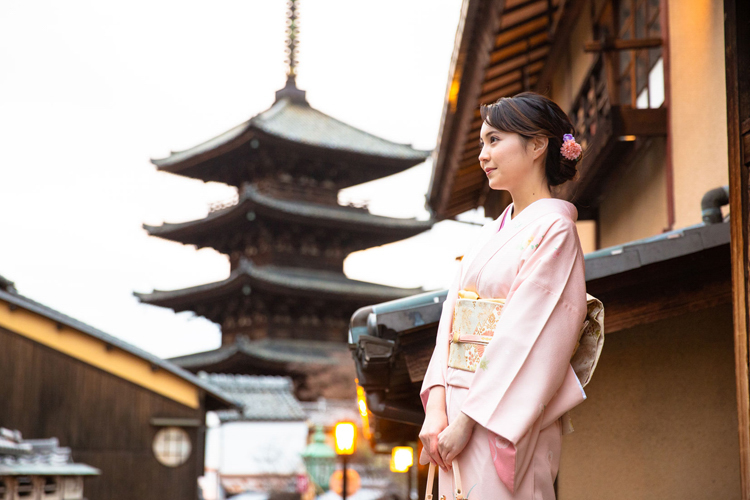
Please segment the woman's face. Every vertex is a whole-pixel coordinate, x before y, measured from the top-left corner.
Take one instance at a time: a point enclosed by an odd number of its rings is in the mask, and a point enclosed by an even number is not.
[[[525,145],[520,134],[501,131],[484,122],[480,131],[480,144],[482,148],[478,158],[481,166],[488,179],[490,188],[497,190],[507,190],[513,192],[513,188],[520,185],[523,179],[530,174],[533,164],[533,143],[529,140]]]

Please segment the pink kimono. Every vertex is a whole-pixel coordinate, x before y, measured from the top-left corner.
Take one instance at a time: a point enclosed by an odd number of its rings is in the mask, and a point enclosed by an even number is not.
[[[461,411],[477,422],[469,443],[458,457],[464,492],[469,500],[510,499],[555,499],[554,484],[560,461],[562,425],[561,416],[584,400],[586,396],[570,364],[587,309],[584,260],[575,224],[577,210],[570,202],[547,198],[535,201],[510,219],[511,204],[498,219],[484,226],[477,243],[463,259],[460,271],[445,300],[434,351],[419,395],[426,406],[431,387],[445,386],[447,415],[450,423]],[[450,334],[458,290],[477,292],[480,298],[506,298],[506,303],[476,373],[447,367]],[[439,472],[440,494],[453,499],[452,473]]]

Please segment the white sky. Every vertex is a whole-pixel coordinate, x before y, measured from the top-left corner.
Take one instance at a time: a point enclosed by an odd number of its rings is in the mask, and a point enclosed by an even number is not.
[[[132,0],[128,2],[3,0],[0,4],[0,185],[0,274],[16,282],[20,293],[164,357],[216,348],[220,343],[219,327],[201,317],[137,303],[131,292],[182,288],[227,278],[229,261],[218,253],[148,237],[141,225],[197,219],[206,216],[208,203],[230,197],[228,187],[157,172],[148,159],[166,157],[171,150],[186,149],[215,136],[269,107],[286,77],[283,63],[285,0],[154,1]],[[436,142],[461,0],[302,0],[301,5],[301,48],[298,83],[314,107],[339,119],[390,140],[432,150]],[[446,287],[475,227],[448,221],[415,238],[354,254],[347,259],[345,269],[348,277],[398,286]],[[370,201],[371,212],[398,217],[425,217],[424,200],[431,168],[425,163],[396,176],[346,190],[341,198]]]

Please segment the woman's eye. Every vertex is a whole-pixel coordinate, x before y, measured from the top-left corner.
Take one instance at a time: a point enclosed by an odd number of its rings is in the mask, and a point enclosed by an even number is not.
[[[493,137],[490,138],[490,141],[491,143],[496,141],[499,140],[498,138],[493,136]]]

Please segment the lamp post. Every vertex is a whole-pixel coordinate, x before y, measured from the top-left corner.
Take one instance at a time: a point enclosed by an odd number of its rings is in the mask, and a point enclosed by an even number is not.
[[[329,484],[329,479],[335,467],[336,453],[330,446],[325,443],[325,435],[322,426],[317,426],[311,442],[305,449],[302,455],[307,471],[315,484],[316,484],[324,491],[328,490]]]
[[[355,424],[351,422],[340,422],[336,424],[334,429],[336,454],[342,457],[342,500],[346,500],[347,494],[347,458],[354,453],[356,447],[357,429]]]
[[[392,455],[390,465],[390,469],[392,472],[403,473],[407,473],[407,499],[411,499],[412,481],[412,475],[410,470],[414,462],[414,457],[413,448],[406,446],[400,446],[392,448]]]

